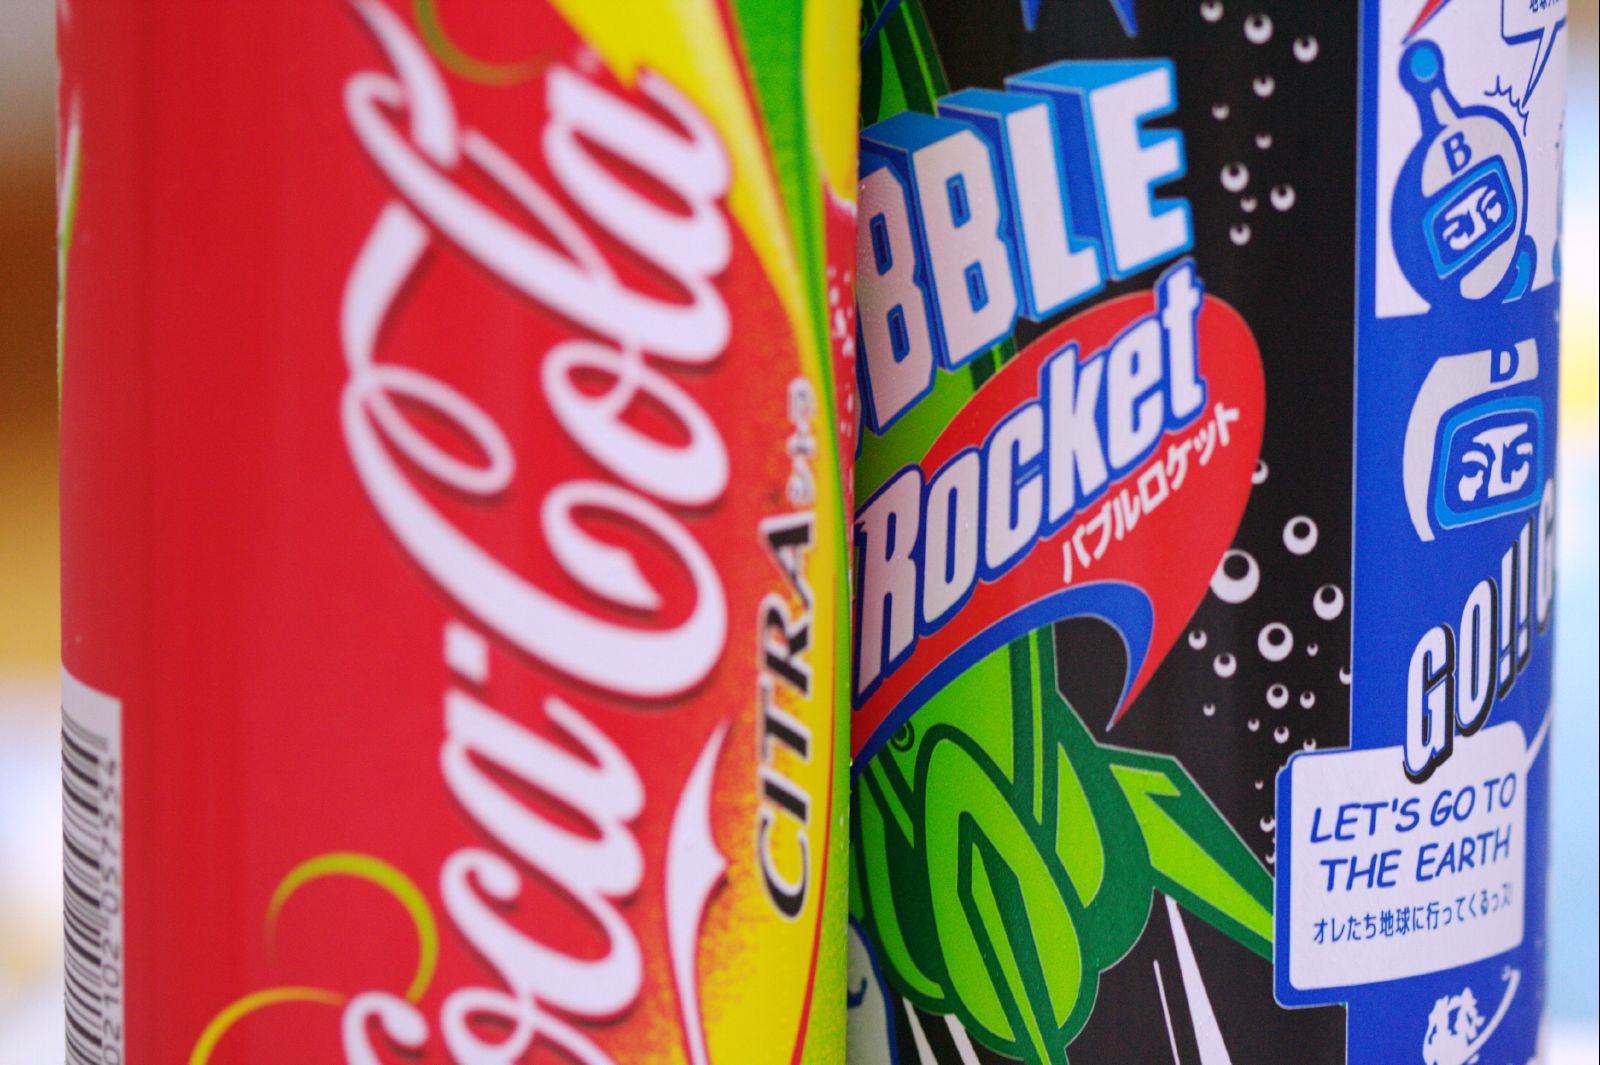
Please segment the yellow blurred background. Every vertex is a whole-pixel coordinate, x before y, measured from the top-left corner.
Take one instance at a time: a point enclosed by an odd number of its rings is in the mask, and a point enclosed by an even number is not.
[[[54,361],[53,10],[48,0],[0,0],[0,1065],[45,1065],[60,1062],[59,793],[57,784],[55,687],[58,659],[56,374]],[[1563,511],[1558,691],[1562,709],[1558,722],[1555,904],[1571,923],[1553,946],[1551,1000],[1558,1027],[1566,1025],[1569,1060],[1594,1062],[1596,821],[1595,809],[1596,525],[1597,358],[1596,23],[1594,0],[1571,0],[1561,465]]]
[[[53,12],[47,3],[4,0],[0,13],[0,671],[28,671],[50,675],[56,666],[56,462],[54,333],[53,44]]]

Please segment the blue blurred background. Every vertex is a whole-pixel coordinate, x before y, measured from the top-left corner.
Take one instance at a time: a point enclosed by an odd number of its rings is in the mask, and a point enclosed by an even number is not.
[[[49,0],[0,0],[0,1065],[59,1065],[62,1047],[57,670],[57,539],[54,339],[53,72],[54,9]],[[1594,1065],[1597,1061],[1597,974],[1600,970],[1600,844],[1597,818],[1597,740],[1600,736],[1600,633],[1597,629],[1600,413],[1597,409],[1597,172],[1596,17],[1594,0],[1571,0],[1567,141],[1560,480],[1561,515],[1558,608],[1553,904],[1555,912],[1549,974],[1552,1020],[1549,1065]]]

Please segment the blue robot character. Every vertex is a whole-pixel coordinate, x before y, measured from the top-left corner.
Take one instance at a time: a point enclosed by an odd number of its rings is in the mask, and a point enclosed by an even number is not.
[[[1538,250],[1525,231],[1528,193],[1525,162],[1518,134],[1505,116],[1491,107],[1460,107],[1447,86],[1442,52],[1434,42],[1423,40],[1410,44],[1401,58],[1400,79],[1418,109],[1422,134],[1401,169],[1394,192],[1391,225],[1396,256],[1411,285],[1433,306],[1459,299],[1512,301],[1522,296],[1533,282]]]

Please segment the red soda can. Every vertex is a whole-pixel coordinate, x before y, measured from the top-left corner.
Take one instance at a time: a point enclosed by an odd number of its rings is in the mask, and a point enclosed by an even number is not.
[[[252,1062],[819,1063],[843,1060],[845,548],[852,399],[856,11],[848,2],[390,2],[246,4],[62,3],[60,192],[64,733],[68,1060],[75,1065],[239,1065]]]

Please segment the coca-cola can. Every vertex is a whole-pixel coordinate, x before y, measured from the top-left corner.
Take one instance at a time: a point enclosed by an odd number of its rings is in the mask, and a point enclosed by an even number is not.
[[[853,406],[856,11],[850,2],[522,0],[240,4],[110,1],[60,4],[60,265],[67,1046],[72,1065],[298,1062],[838,1063],[844,1052],[846,534]]]

